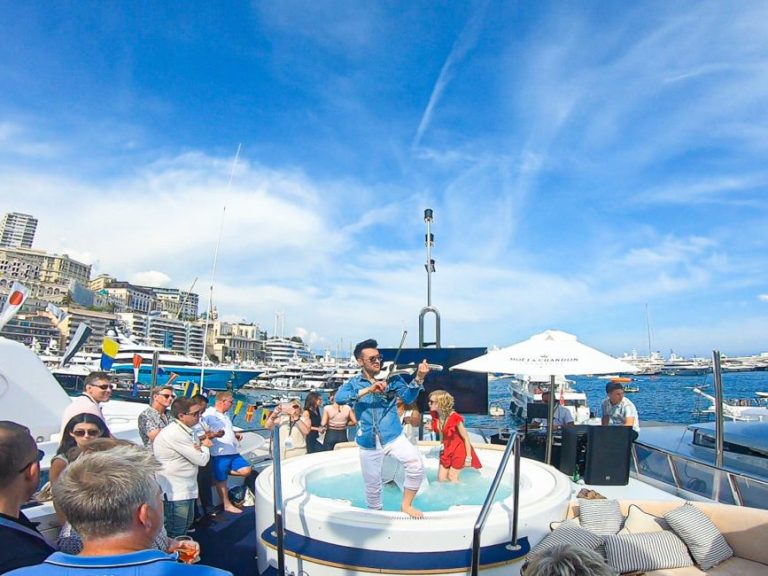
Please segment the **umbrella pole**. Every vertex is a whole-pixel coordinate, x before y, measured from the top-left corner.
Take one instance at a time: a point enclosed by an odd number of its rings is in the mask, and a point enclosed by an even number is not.
[[[553,418],[554,408],[555,386],[555,377],[553,374],[550,378],[550,389],[548,405],[547,432],[545,460],[546,464],[551,465],[551,461],[553,438]]]

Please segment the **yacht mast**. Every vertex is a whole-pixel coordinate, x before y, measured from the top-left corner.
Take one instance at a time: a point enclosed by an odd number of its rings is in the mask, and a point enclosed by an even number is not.
[[[203,347],[201,362],[201,370],[200,385],[201,393],[204,388],[205,365],[208,333],[211,320],[214,282],[218,257],[219,249],[223,233],[224,219],[226,211],[226,205],[223,208],[219,234],[215,250],[211,276],[208,305],[204,330]],[[236,166],[238,161],[241,148],[241,144],[239,144],[232,165],[225,195],[226,199],[230,190]]]

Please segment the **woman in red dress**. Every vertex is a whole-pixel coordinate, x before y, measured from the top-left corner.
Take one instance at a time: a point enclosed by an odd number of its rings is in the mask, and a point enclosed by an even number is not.
[[[466,466],[471,466],[478,469],[482,466],[470,442],[469,436],[463,424],[463,417],[454,410],[454,397],[449,393],[442,390],[436,390],[429,394],[429,406],[432,417],[432,431],[439,433],[442,442],[438,475],[438,481],[445,481],[458,482],[461,470]]]

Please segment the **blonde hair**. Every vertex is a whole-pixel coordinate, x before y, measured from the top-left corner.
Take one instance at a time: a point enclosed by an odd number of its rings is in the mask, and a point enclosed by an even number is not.
[[[441,420],[445,420],[454,409],[454,398],[451,394],[444,390],[435,390],[429,394],[429,399],[435,400],[438,414]]]

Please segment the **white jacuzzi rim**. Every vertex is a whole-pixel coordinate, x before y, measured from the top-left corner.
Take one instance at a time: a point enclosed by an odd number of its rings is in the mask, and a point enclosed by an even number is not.
[[[287,459],[282,462],[283,496],[286,511],[293,508],[321,513],[332,513],[346,521],[363,522],[367,524],[380,522],[391,526],[393,521],[403,521],[407,527],[414,524],[413,519],[400,511],[382,510],[373,510],[352,505],[349,500],[328,498],[313,494],[306,489],[307,476],[328,464],[328,459],[359,463],[359,455],[357,446],[329,452],[323,452]],[[521,458],[521,476],[524,482],[532,475],[542,475],[553,480],[553,489],[544,498],[551,503],[570,499],[571,489],[569,480],[554,468],[533,460]],[[439,519],[443,521],[454,518],[464,520],[469,516],[476,518],[482,505],[456,505],[445,510],[424,512],[424,520]],[[498,468],[503,452],[493,445],[474,445],[475,449],[483,456],[481,460],[486,464],[479,472],[487,477],[492,477]],[[271,465],[257,477],[257,491],[265,490],[264,496],[271,502],[273,498],[272,479],[274,469]],[[495,511],[512,511],[514,502],[514,492],[506,498],[493,504],[491,508],[491,518]],[[521,498],[519,504],[519,517],[523,517],[541,507],[542,501],[528,502]],[[418,445],[423,456],[434,449],[434,443]],[[513,460],[509,460],[505,474],[513,474]]]

